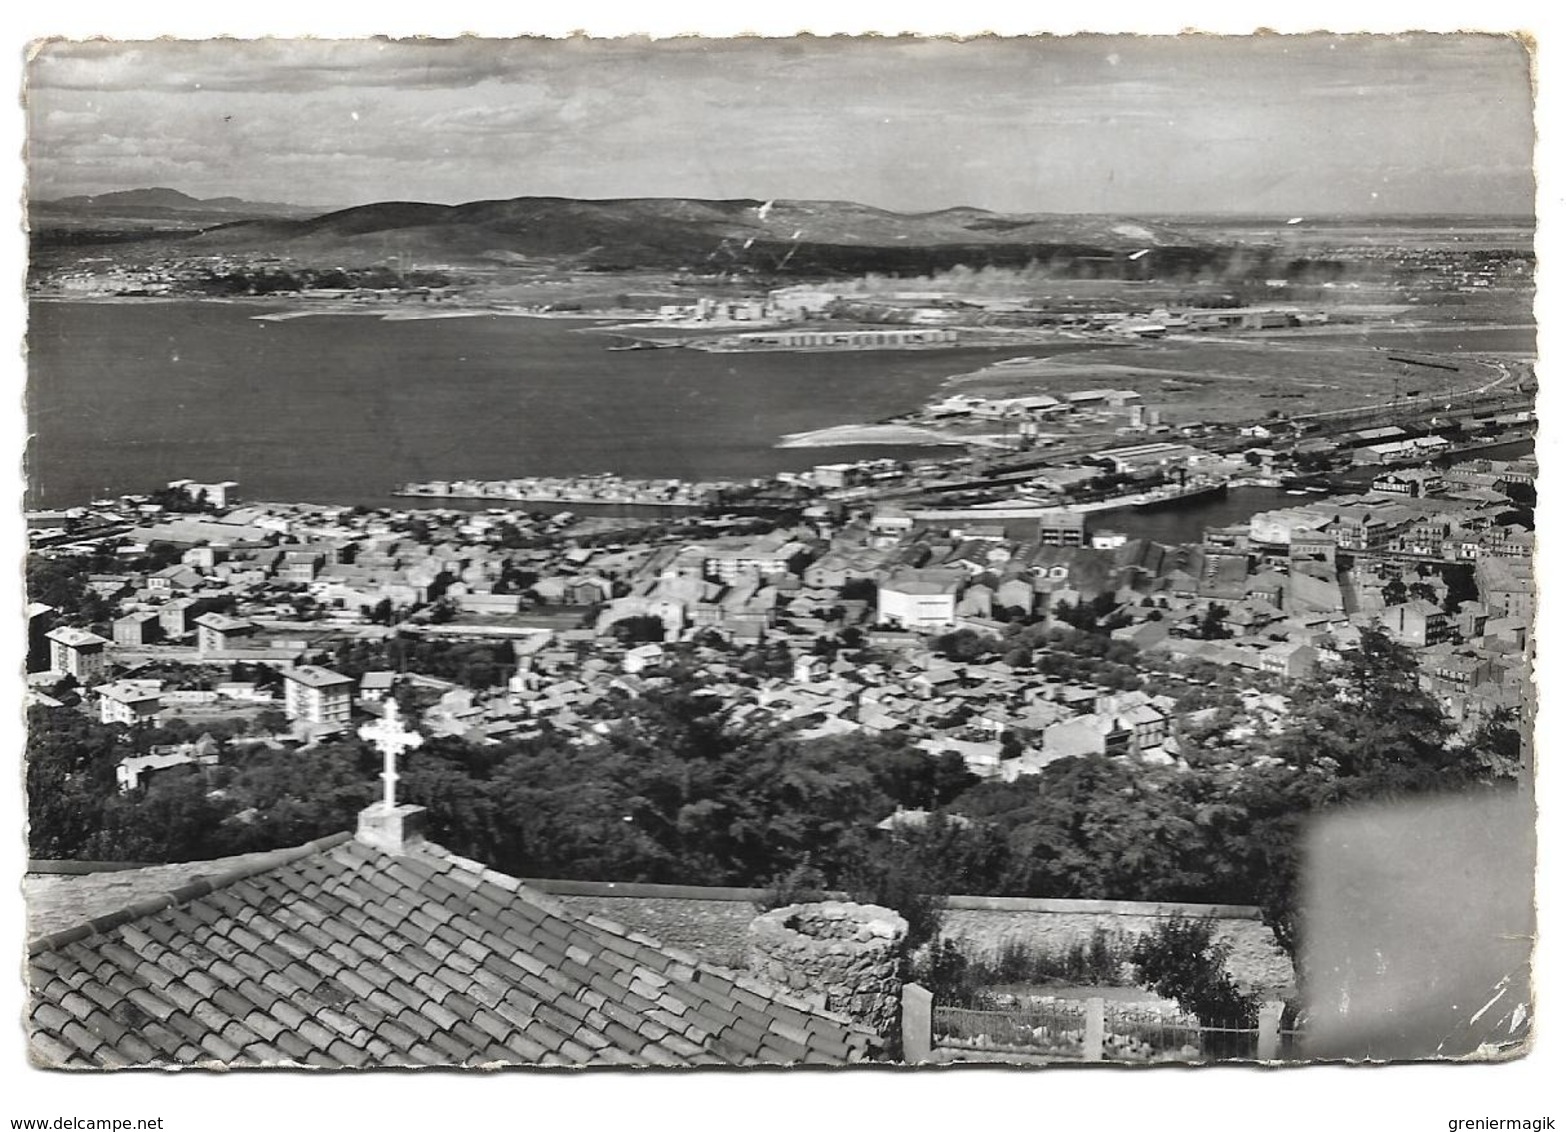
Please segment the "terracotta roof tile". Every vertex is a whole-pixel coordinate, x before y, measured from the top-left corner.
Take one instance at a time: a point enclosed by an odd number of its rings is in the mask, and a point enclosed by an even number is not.
[[[114,1069],[134,1067],[135,1063],[129,1056],[110,1046],[106,1045],[101,1047],[96,1051],[95,1056],[100,1063],[106,1068]]]
[[[283,1025],[273,1017],[259,1009],[255,1009],[245,1014],[243,1020],[250,1030],[267,1042],[274,1041],[284,1029]]]
[[[405,1028],[417,1036],[420,1040],[428,1041],[434,1033],[455,1024],[438,1025],[430,1018],[419,1012],[406,1009],[392,1018],[395,1025]],[[431,1004],[425,1004],[424,1009],[428,1010]]]
[[[363,998],[367,996],[376,988],[357,970],[350,968],[345,968],[335,976],[338,984],[349,994],[358,998]]]
[[[252,1010],[255,1005],[235,989],[224,986],[216,989],[211,996],[213,1005],[221,1011],[236,1018],[243,1018]]]
[[[131,1030],[112,1019],[106,1012],[99,1010],[84,1020],[84,1025],[111,1047],[117,1046],[131,1035]]]
[[[450,1037],[461,1042],[466,1049],[466,1060],[471,1060],[474,1052],[482,1050],[489,1045],[492,1037],[471,1022],[463,1021],[457,1023],[451,1028]],[[439,1033],[432,1040],[439,1041]]]
[[[232,968],[240,973],[235,982],[242,981],[248,978],[258,980],[264,978],[268,972],[277,968],[279,964],[275,959],[270,963],[263,956],[257,955],[240,954],[234,957]]]
[[[336,1038],[335,1034],[313,1018],[307,1018],[296,1027],[298,1034],[305,1040],[317,1048],[323,1050],[327,1049]]]
[[[312,1047],[296,1033],[289,1031],[284,1031],[273,1040],[275,1045],[292,1061],[303,1063],[312,1051]]]
[[[81,986],[80,993],[95,1005],[100,1010],[109,1011],[119,1004],[122,996],[116,994],[101,983],[90,979]]]
[[[393,1048],[411,1051],[420,1042],[420,1035],[393,1019],[384,1019],[375,1030],[375,1034]]]
[[[86,1064],[77,1048],[45,1031],[35,1031],[30,1035],[30,1039],[34,1060],[45,1065],[68,1066]]]
[[[354,1046],[344,1040],[337,1040],[328,1048],[327,1053],[343,1065],[354,1067],[360,1067],[371,1063],[367,1052]]]
[[[562,993],[552,999],[550,1005],[556,1010],[572,1019],[579,1028],[593,1011],[587,1004],[568,994]]]
[[[290,1031],[296,1031],[307,1020],[307,1015],[290,1001],[277,1001],[270,1010],[270,1014],[280,1023]]]
[[[569,1037],[562,1045],[558,1055],[569,1062],[580,1065],[589,1064],[595,1060],[595,1050],[587,1045]]]
[[[532,1039],[523,1032],[514,1030],[505,1042],[505,1048],[510,1056],[506,1059],[527,1064],[535,1063],[552,1053],[552,1049]]]
[[[242,1049],[247,1046],[254,1044],[259,1040],[260,1035],[238,1020],[231,1020],[219,1031],[219,1036],[231,1044]]]
[[[482,1039],[482,1034],[468,1035],[460,1035],[455,1032],[437,1031],[425,1039],[428,1045],[439,1051],[440,1063],[448,1065],[464,1065],[473,1056],[474,1048],[473,1041],[474,1037]]]
[[[283,1051],[265,1042],[256,1042],[242,1049],[243,1056],[259,1064],[266,1065],[276,1065],[292,1061]]]
[[[448,1066],[456,1063],[447,1055],[440,1050],[421,1042],[411,1046],[408,1050],[409,1056],[420,1064],[428,1066]]]
[[[705,1051],[703,1046],[678,1033],[667,1033],[657,1044],[661,1047],[684,1059],[688,1059],[699,1055]]]
[[[34,1025],[45,1030],[59,1031],[72,1020],[71,1016],[53,1003],[45,1001],[37,1004],[32,1015]]]
[[[770,1039],[763,1042],[760,1048],[759,1061],[771,1064],[795,1064],[802,1061],[806,1053],[805,1047],[786,1042],[781,1042]]]

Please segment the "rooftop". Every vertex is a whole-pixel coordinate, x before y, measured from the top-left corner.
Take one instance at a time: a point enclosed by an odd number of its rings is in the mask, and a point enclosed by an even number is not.
[[[254,628],[253,622],[232,617],[217,612],[209,612],[195,619],[195,624],[222,632],[227,632],[250,628]]]
[[[868,1030],[744,976],[735,976],[606,919],[577,915],[515,880],[420,841],[393,855],[342,835],[246,860],[222,877],[198,879],[30,943],[30,1047],[36,1063],[65,1068],[197,1065],[407,1066],[847,1064],[868,1057],[875,1039]]]
[[[104,638],[89,631],[73,627],[60,627],[46,634],[47,639],[54,641],[71,648],[78,648],[107,645],[109,642]]]
[[[317,665],[302,665],[281,672],[284,678],[295,681],[306,686],[319,688],[355,684],[352,678]]]

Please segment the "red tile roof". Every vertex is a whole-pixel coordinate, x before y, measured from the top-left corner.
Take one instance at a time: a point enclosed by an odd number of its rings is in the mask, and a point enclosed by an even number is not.
[[[424,843],[399,856],[366,846],[343,834],[248,862],[225,876],[199,880],[30,943],[31,1049],[35,1063],[64,1068],[200,1065],[412,1066],[848,1064],[874,1055],[876,1039],[869,1030],[742,975],[726,972],[599,916],[578,916],[518,881]]]

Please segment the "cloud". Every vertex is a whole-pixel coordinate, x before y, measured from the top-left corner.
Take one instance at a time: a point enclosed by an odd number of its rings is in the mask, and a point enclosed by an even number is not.
[[[504,79],[526,65],[530,41],[433,40],[217,40],[198,41],[88,42],[55,41],[44,45],[29,65],[30,84],[41,89],[96,91],[231,92],[238,91],[305,92],[360,87],[416,90],[471,87],[487,80]]]
[[[1421,169],[1435,198],[1451,166],[1525,168],[1531,147],[1526,58],[1514,42],[1498,37],[1190,37],[1185,39],[1085,36],[1010,40],[369,40],[57,41],[43,45],[29,67],[30,162],[34,182],[83,193],[150,183],[260,198],[343,203],[390,197],[450,200],[520,194],[850,197],[900,208],[939,208],[958,202],[1024,210],[1156,207],[1160,197],[1243,209],[1258,186],[1283,178],[1303,209],[1316,210],[1363,167]]]

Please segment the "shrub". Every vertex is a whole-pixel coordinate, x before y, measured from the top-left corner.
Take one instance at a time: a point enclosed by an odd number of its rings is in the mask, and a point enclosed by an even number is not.
[[[1195,919],[1175,914],[1135,943],[1130,958],[1140,984],[1178,1003],[1183,1010],[1196,1017],[1201,1025],[1210,1027],[1253,1028],[1257,1023],[1259,996],[1242,991],[1224,967],[1231,949],[1228,944],[1213,941],[1216,920],[1212,914]],[[1239,1056],[1245,1051],[1236,1048],[1235,1034],[1204,1034],[1204,1052],[1217,1056]]]
[[[782,873],[775,874],[764,895],[752,903],[759,914],[798,903],[812,903],[827,899],[825,880],[820,871],[811,866],[802,864]]]
[[[1008,940],[993,955],[969,955],[958,942],[948,939],[939,941],[920,965],[915,975],[942,1004],[982,1007],[988,1000],[991,988],[1020,985],[1125,986],[1125,972],[1130,950],[1122,940],[1099,927],[1090,938],[1060,949],[1023,940]]]

